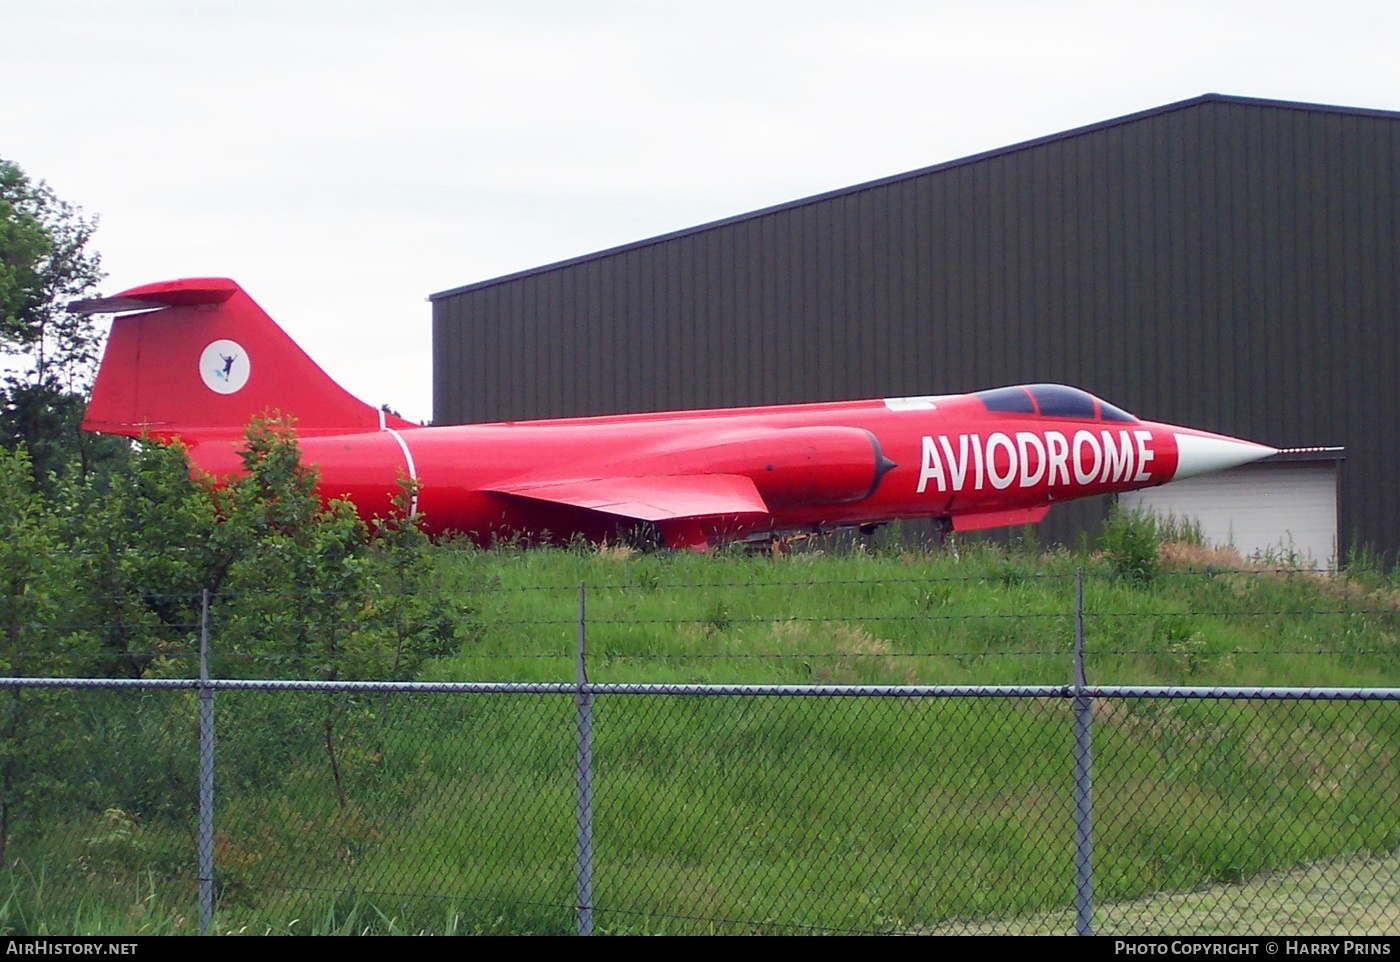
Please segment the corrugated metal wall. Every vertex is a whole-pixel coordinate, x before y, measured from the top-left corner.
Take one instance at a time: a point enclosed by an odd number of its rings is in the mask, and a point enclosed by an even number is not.
[[[1211,96],[506,278],[434,295],[435,419],[440,423],[948,392],[1026,381],[1063,381],[1084,387],[1142,415],[1285,446],[1346,445],[1340,529],[1393,552],[1400,548],[1400,298],[1400,115]],[[1061,538],[1099,508],[1058,514],[1047,533]]]

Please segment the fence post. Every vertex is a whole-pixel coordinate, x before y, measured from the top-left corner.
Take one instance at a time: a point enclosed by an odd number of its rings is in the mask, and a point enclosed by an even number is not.
[[[1093,936],[1092,835],[1092,772],[1091,699],[1082,692],[1087,685],[1084,663],[1084,640],[1082,568],[1076,568],[1075,589],[1074,721],[1075,879],[1076,935]]]
[[[200,742],[198,783],[199,803],[197,848],[199,891],[199,935],[209,935],[213,921],[214,845],[213,809],[214,799],[214,758],[215,742],[214,719],[214,690],[210,685],[208,658],[210,593],[206,587],[202,593],[200,641],[200,682],[199,695],[200,707],[199,738]]]
[[[586,687],[588,682],[586,668],[586,583],[579,584],[576,668],[576,707],[577,741],[576,776],[577,800],[577,887],[576,897],[577,935],[587,936],[592,934],[593,888],[592,761],[592,698]]]

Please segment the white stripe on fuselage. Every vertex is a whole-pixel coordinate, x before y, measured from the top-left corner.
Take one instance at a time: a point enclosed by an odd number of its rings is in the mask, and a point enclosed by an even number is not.
[[[406,441],[398,431],[383,426],[384,416],[382,411],[380,415],[382,429],[386,431],[396,440],[403,453],[409,477],[414,486],[410,504],[410,518],[416,517],[418,506],[418,481],[415,463],[410,449]]]

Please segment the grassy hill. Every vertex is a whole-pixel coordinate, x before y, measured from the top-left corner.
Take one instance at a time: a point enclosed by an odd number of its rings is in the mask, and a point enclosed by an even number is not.
[[[432,678],[457,680],[573,680],[580,584],[585,585],[590,680],[602,682],[723,682],[937,684],[1064,684],[1072,679],[1076,567],[1084,570],[1085,645],[1089,682],[1097,684],[1383,686],[1400,684],[1399,593],[1391,578],[1374,571],[1338,578],[1256,562],[1186,544],[1166,544],[1161,566],[1146,579],[1101,554],[1042,553],[1032,545],[1010,550],[978,542],[953,553],[889,548],[838,554],[632,554],[625,551],[443,551],[440,569],[444,596],[458,604],[471,630],[460,654],[432,667]]]

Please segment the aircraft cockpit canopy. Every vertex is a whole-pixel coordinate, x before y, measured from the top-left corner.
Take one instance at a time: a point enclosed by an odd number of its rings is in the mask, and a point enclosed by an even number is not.
[[[1012,386],[978,392],[974,395],[982,400],[989,412],[1039,415],[1044,417],[1138,423],[1136,417],[1080,389],[1058,384],[1033,384]]]

